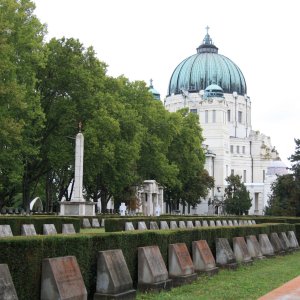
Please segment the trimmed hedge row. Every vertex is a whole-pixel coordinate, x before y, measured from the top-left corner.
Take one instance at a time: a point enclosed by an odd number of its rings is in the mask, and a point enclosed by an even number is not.
[[[0,225],[10,225],[13,235],[16,236],[21,235],[21,224],[33,224],[38,235],[39,234],[43,234],[43,224],[54,224],[58,233],[62,233],[62,224],[73,223],[76,232],[80,232],[80,219],[72,217],[50,216],[0,216]]]
[[[69,236],[65,235],[53,236],[17,237],[6,238],[0,239],[0,263],[4,263],[8,264],[17,292],[18,296],[20,300],[39,299],[40,295],[41,275],[42,258],[58,257],[70,255],[76,256],[78,262],[90,297],[94,294],[95,290],[96,280],[97,255],[98,251],[113,249],[122,249],[134,283],[136,284],[137,280],[137,255],[138,247],[153,245],[158,245],[167,266],[168,264],[168,244],[184,242],[191,252],[192,241],[206,239],[213,253],[215,252],[215,239],[218,237],[228,238],[231,243],[233,237],[264,233],[269,234],[272,232],[286,232],[290,230],[295,230],[295,225],[289,224],[260,224],[260,225],[233,227],[221,227],[172,230],[121,232],[96,234],[81,234]]]

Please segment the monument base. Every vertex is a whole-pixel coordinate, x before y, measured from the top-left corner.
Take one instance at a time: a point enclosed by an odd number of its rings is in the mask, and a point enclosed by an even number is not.
[[[128,300],[132,300],[136,299],[136,291],[134,290],[130,290],[117,294],[107,294],[95,293],[94,296],[93,300],[108,300],[113,299]]]
[[[96,203],[92,202],[80,201],[81,202],[73,201],[61,201],[63,202],[59,202],[60,206],[60,215],[65,216],[95,216],[95,207]]]
[[[182,285],[189,284],[196,280],[197,280],[197,275],[196,273],[192,273],[194,274],[180,276],[172,277],[171,278],[173,282],[173,287],[181,286]]]
[[[220,268],[216,267],[214,268],[213,268],[205,270],[195,270],[199,276],[204,275],[209,276],[213,276],[217,274],[218,274],[219,270],[219,269]]]
[[[148,291],[155,292],[159,292],[163,290],[171,290],[172,286],[172,281],[171,279],[167,279],[169,280],[153,283],[138,283],[137,289],[143,292]]]

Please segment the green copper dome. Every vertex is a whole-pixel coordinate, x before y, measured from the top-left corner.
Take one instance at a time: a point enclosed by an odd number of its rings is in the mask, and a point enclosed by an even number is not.
[[[183,60],[175,69],[170,80],[168,93],[169,95],[182,93],[182,90],[193,92],[198,92],[201,90],[205,90],[208,85],[215,84],[221,87],[225,93],[233,93],[234,91],[241,95],[247,94],[247,88],[245,79],[241,71],[237,65],[228,58],[222,55],[218,54],[218,49],[212,42],[212,40],[207,32],[202,44],[197,49],[197,53]]]

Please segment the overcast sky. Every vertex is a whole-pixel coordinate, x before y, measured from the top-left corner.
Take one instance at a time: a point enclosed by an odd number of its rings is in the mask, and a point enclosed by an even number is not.
[[[257,130],[271,137],[272,144],[276,147],[283,161],[289,165],[287,158],[295,151],[294,138],[300,138],[300,90],[299,85],[300,73],[300,20],[297,0],[206,0],[40,0],[36,0],[36,14],[40,20],[48,25],[48,39],[66,37],[78,38],[86,47],[93,46],[99,59],[108,64],[108,74],[115,77],[123,74],[131,80],[145,80],[148,84],[151,77],[154,87],[160,92],[162,100],[166,96],[169,80],[175,67],[185,58],[195,53],[204,38],[206,25],[210,27],[210,34],[214,43],[219,49],[219,53],[226,56],[239,66],[244,75],[247,85],[247,93],[252,102],[252,129]]]

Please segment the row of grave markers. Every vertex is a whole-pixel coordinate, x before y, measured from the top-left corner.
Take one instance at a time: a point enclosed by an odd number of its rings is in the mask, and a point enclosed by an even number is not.
[[[97,218],[93,218],[92,220],[92,224],[88,218],[83,218],[82,223],[83,228],[97,228],[104,227],[104,221],[106,220],[102,219],[101,222],[101,227],[99,221]]]
[[[259,259],[286,251],[299,249],[299,245],[294,232],[290,230],[288,233],[282,232],[278,235],[277,233],[271,233],[269,238],[267,234],[259,234],[258,241],[255,235],[247,236],[245,241],[244,237],[233,237],[233,251],[227,238],[216,238],[216,260],[205,240],[192,242],[192,258],[185,243],[169,244],[168,249],[168,271],[158,246],[138,247],[138,281],[137,288],[142,291],[157,290],[168,290],[173,287],[192,282],[197,279],[198,274],[205,273],[209,275],[218,274],[218,267],[235,269],[238,263],[251,263],[253,258]],[[87,300],[87,291],[76,259],[73,255],[64,257],[44,259],[42,263],[41,300],[60,299],[70,299]],[[96,292],[93,299],[135,299],[137,293],[133,288],[133,282],[121,249],[98,252],[97,267]],[[18,299],[7,264],[0,264],[0,289],[3,293],[3,299]]]
[[[167,229],[190,228],[208,227],[225,226],[235,226],[250,225],[254,225],[256,224],[255,220],[239,220],[239,222],[236,220],[219,220],[213,221],[215,220],[211,220],[207,221],[203,219],[202,224],[200,220],[195,220],[194,224],[191,220],[184,222],[186,221],[179,221],[179,222],[172,220],[174,221],[170,221],[170,226],[167,221],[160,221],[160,227],[159,227],[157,222],[155,221],[150,221],[149,228],[151,230]],[[125,231],[128,231],[135,230],[134,226],[132,222],[125,222]],[[148,229],[145,222],[141,221],[138,222],[137,230],[146,230]]]

